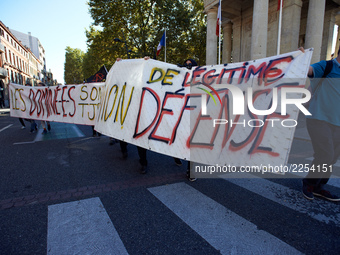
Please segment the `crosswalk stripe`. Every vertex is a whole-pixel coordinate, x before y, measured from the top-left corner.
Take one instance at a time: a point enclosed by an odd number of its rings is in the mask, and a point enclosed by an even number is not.
[[[11,124],[1,129],[0,128],[0,132],[1,132],[11,127],[13,124]]]
[[[47,254],[128,254],[126,249],[99,198],[98,197],[72,202],[48,206],[48,224],[47,247]]]
[[[233,174],[228,174],[225,179],[225,180],[241,187],[259,195],[289,208],[308,215],[313,218],[324,223],[328,223],[332,222],[338,226],[340,226],[340,213],[339,206],[334,203],[320,199],[316,199],[312,201],[310,201],[304,198],[301,191],[294,190],[287,187],[262,178],[254,178],[254,176],[246,173],[242,173],[243,177],[248,176],[248,178],[231,178]],[[317,202],[317,206],[315,206]]]
[[[340,178],[338,176],[332,175],[328,182],[327,181],[327,185],[332,186],[338,188],[340,188]],[[297,172],[293,174],[290,173],[290,175],[295,176],[294,178],[302,179],[302,178],[306,177],[307,173],[308,172]]]
[[[340,167],[340,160],[336,160],[338,161],[332,166]],[[306,160],[311,161],[315,160],[314,159],[313,157],[308,157],[310,158],[306,158]]]
[[[168,185],[150,188],[148,190],[203,238],[222,254],[301,254],[298,250],[265,231],[257,229],[257,226],[231,211],[218,203],[185,183],[176,183]]]

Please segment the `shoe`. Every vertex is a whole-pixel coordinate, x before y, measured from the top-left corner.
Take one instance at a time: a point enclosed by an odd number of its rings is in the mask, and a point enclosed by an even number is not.
[[[335,202],[340,201],[340,198],[335,195],[331,194],[329,191],[325,190],[321,190],[317,191],[313,191],[313,195],[327,199],[327,200]]]
[[[192,177],[190,177],[190,171],[187,171],[186,176],[189,181],[193,182],[197,180],[196,178]]]
[[[47,129],[46,131],[45,127],[42,133],[43,134],[47,134]]]
[[[51,132],[51,127],[49,123],[47,126],[49,127],[47,128],[49,132],[50,130]]]
[[[147,166],[143,165],[142,165],[140,169],[140,173],[142,174],[146,174],[147,172]]]
[[[21,127],[22,130],[27,128],[24,126]]]
[[[306,199],[311,200],[315,199],[314,198],[313,191],[314,187],[312,186],[308,186],[310,185],[303,184],[303,188],[302,189],[303,195]]]
[[[188,177],[188,180],[192,182],[196,181],[197,179],[193,177]]]
[[[182,161],[178,158],[174,158],[175,164],[178,166],[182,166]]]

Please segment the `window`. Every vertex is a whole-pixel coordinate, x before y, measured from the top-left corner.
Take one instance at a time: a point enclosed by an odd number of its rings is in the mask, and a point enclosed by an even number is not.
[[[6,61],[8,61],[7,52],[6,46],[5,48],[4,46],[5,53],[5,57]]]

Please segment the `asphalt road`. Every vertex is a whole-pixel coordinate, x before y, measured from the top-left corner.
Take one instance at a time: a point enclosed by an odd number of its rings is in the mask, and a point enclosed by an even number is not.
[[[18,119],[9,117],[9,113],[2,113],[0,117],[0,254],[221,254],[340,254],[340,204],[317,199],[310,201],[303,198],[301,192],[301,176],[287,175],[294,178],[200,179],[191,183],[185,178],[186,164],[180,167],[176,166],[172,158],[148,151],[149,170],[146,175],[140,175],[137,149],[132,144],[128,146],[128,158],[123,160],[118,143],[109,146],[109,137],[92,137],[92,127],[58,123],[52,123],[52,132],[41,136],[41,129],[35,134],[30,133],[28,128],[22,130]],[[289,157],[289,163],[309,163],[313,153],[302,119]],[[328,189],[340,195],[340,179],[333,178]],[[340,164],[334,167],[339,172]]]

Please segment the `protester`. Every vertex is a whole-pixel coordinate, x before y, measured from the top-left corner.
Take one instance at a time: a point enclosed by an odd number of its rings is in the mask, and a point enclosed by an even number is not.
[[[23,119],[21,118],[19,118],[19,120],[22,126],[21,125],[21,129],[25,129],[26,127]]]
[[[50,131],[51,131],[51,126],[49,121],[41,121],[41,123],[43,130],[42,134],[47,134],[47,130]],[[44,83],[40,82],[39,81],[38,86],[46,86]],[[46,127],[47,125],[47,129]]]
[[[31,123],[30,130],[31,133],[35,133],[38,129],[38,125],[36,123],[34,119],[24,119],[27,121]],[[26,82],[25,86],[31,86],[31,84],[27,83]]]
[[[137,146],[138,154],[140,159],[139,160],[141,166],[139,172],[142,174],[146,174],[147,172],[147,160],[146,156],[147,150],[144,148]],[[123,141],[120,141],[120,146],[123,157],[125,160],[128,156],[127,149],[127,143]],[[143,58],[146,60],[150,59],[151,58],[146,56],[146,57]],[[121,61],[121,58],[117,58],[116,61]]]
[[[308,75],[311,79],[311,86],[313,94],[309,107],[309,112],[313,115],[307,116],[307,129],[310,136],[314,152],[314,159],[307,175],[303,180],[303,194],[306,199],[313,200],[315,196],[321,197],[331,201],[340,201],[339,197],[331,193],[324,188],[328,181],[332,173],[333,165],[337,160],[340,154],[340,88],[339,84],[340,72],[340,48],[337,57],[327,64],[327,61],[321,61],[309,66]],[[325,79],[319,80],[324,77],[326,69],[330,70]],[[304,48],[298,48],[303,52]]]
[[[194,66],[198,66],[197,62],[195,60],[191,59],[187,59],[186,61],[185,59],[183,66],[180,67],[185,67],[190,70]],[[188,161],[187,164],[187,170],[186,175],[189,181],[196,181],[196,178],[190,176],[190,161]],[[181,166],[182,164],[181,160],[177,158],[174,158],[176,165]]]

